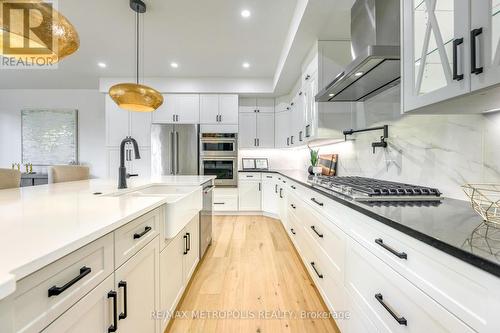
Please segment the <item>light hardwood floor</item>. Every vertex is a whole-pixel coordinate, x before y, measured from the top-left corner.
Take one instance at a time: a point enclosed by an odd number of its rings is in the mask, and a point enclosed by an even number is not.
[[[300,260],[280,221],[262,216],[219,216],[214,218],[213,242],[195,274],[177,310],[186,312],[190,318],[192,310],[208,316],[204,319],[180,318],[173,319],[166,332],[195,332],[212,333],[255,332],[259,333],[272,332],[340,332],[332,319],[300,319],[301,311],[328,311]],[[239,319],[211,319],[215,316],[247,316]],[[300,318],[291,318],[290,311]],[[272,317],[281,313],[280,318]]]

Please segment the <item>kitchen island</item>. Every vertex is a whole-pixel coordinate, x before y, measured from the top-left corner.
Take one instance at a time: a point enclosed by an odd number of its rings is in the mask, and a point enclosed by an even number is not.
[[[31,331],[42,330],[69,307],[71,297],[75,302],[86,293],[77,294],[79,289],[91,291],[77,285],[79,281],[93,281],[100,272],[103,279],[139,254],[149,246],[156,248],[154,261],[158,263],[161,250],[166,250],[177,240],[165,237],[166,225],[173,222],[165,219],[167,206],[173,205],[190,195],[190,218],[179,228],[193,226],[193,231],[179,236],[181,243],[189,233],[189,248],[181,251],[190,252],[191,244],[197,248],[198,213],[201,209],[201,185],[216,178],[211,176],[164,176],[164,177],[130,180],[128,189],[117,190],[116,180],[98,179],[0,191],[0,230],[3,240],[0,245],[0,332],[18,331],[22,328]],[[27,295],[33,304],[40,295],[44,296],[41,313],[23,313],[30,318],[19,319],[16,309],[21,308]],[[63,263],[87,248],[89,249],[81,258],[90,258],[93,254],[98,253],[90,262],[101,265],[99,271],[76,262],[77,270],[71,262]],[[182,274],[182,286],[176,291],[180,296],[199,259],[197,251],[193,251],[190,270]],[[138,193],[154,186],[174,189],[185,188],[180,194],[150,194]],[[47,295],[47,290],[30,292],[47,281],[55,286]],[[147,311],[158,310],[160,295],[155,295],[155,307]],[[162,268],[155,264],[153,270],[155,274]],[[53,268],[58,262],[63,262],[62,266]],[[72,292],[70,281],[76,286]],[[115,325],[106,319],[106,325]],[[170,254],[170,260],[178,259]],[[34,304],[32,308],[37,308],[41,304]],[[67,304],[60,305],[58,299]],[[95,244],[99,245],[94,249],[90,248]],[[33,275],[38,275],[34,282]],[[125,300],[120,300],[122,307]],[[55,275],[54,281],[49,281]]]

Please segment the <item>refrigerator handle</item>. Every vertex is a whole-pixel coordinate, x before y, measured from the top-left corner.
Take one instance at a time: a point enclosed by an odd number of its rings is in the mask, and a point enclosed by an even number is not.
[[[170,141],[171,145],[170,158],[170,174],[175,174],[174,165],[174,155],[175,157],[174,150],[174,132],[170,132]]]
[[[176,167],[175,174],[178,174],[179,172],[179,139],[179,134],[176,130],[176,152],[175,150],[176,157],[175,155]]]

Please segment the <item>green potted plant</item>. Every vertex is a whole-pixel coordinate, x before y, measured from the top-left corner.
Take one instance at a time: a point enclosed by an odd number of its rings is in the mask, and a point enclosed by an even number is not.
[[[308,169],[309,174],[313,175],[314,173],[314,168],[318,166],[317,165],[319,160],[319,149],[315,150],[308,146],[310,155],[310,162],[311,164]]]

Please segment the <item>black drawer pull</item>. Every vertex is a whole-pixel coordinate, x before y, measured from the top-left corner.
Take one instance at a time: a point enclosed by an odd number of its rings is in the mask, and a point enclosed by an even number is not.
[[[320,273],[318,271],[316,268],[315,264],[316,263],[312,262],[310,263],[315,272],[319,278],[323,279],[324,276]]]
[[[316,229],[315,226],[311,226],[310,228],[316,233],[318,237],[323,238],[324,236],[324,235],[319,233]]]
[[[85,266],[80,269],[80,274],[76,277],[71,280],[61,287],[53,286],[49,289],[48,290],[48,297],[56,296],[59,295],[76,283],[82,279],[87,275],[91,273],[91,268]]]
[[[296,188],[296,187],[292,185],[291,188],[295,190]]]
[[[215,202],[212,204],[217,205],[223,205],[226,203],[220,202]]]
[[[311,198],[311,201],[322,207],[323,206],[325,205],[323,203],[318,201],[314,198]]]
[[[185,234],[187,235],[187,251],[189,252],[191,249],[191,239],[190,235],[191,237],[190,233]]]
[[[289,205],[294,209],[296,209],[296,206],[293,204]]]
[[[152,227],[148,226],[146,226],[143,232],[139,233],[136,233],[133,235],[133,239],[139,239],[145,235],[152,230]]]
[[[244,177],[248,178],[252,178],[255,176],[251,175],[247,175]]]
[[[183,254],[186,255],[188,252],[187,238],[187,234],[186,234],[183,236],[184,240],[184,248],[185,246]]]
[[[296,233],[292,227],[290,230],[294,236]]]
[[[107,295],[108,299],[111,298],[113,298],[113,324],[108,327],[108,333],[116,332],[117,330],[118,323],[117,322],[117,295],[116,291],[109,291]]]
[[[278,186],[279,185],[275,184],[275,192],[277,195],[278,191]]]
[[[407,326],[407,321],[404,317],[400,317],[393,311],[391,307],[384,302],[382,294],[379,293],[375,295],[375,297],[377,300],[396,321],[401,325]]]
[[[128,318],[127,317],[127,307],[128,303],[127,298],[127,282],[125,281],[121,281],[117,284],[119,288],[123,288],[124,292],[124,307],[123,312],[119,314],[119,320]]]
[[[383,239],[380,238],[375,240],[375,243],[382,247],[399,258],[407,260],[407,254],[404,252],[398,252],[383,242]]]
[[[282,193],[283,189],[281,187],[279,193],[280,198],[283,198]]]
[[[272,178],[272,176],[266,176],[266,178]]]

